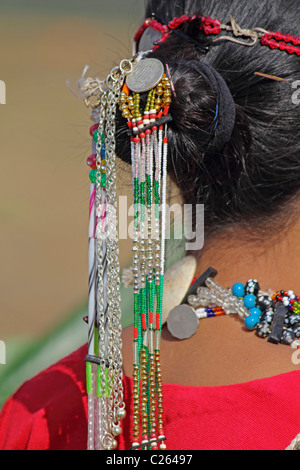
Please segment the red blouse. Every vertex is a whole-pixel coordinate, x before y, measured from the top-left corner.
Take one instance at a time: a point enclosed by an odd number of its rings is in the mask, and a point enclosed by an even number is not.
[[[300,370],[269,378],[257,380],[235,385],[211,387],[195,387],[170,384],[164,384],[165,433],[167,437],[166,445],[168,450],[284,450],[300,431]],[[86,450],[87,422],[87,399],[85,387],[85,369],[84,360],[87,348],[84,346],[78,350],[28,381],[6,402],[0,414],[0,450]],[[124,394],[127,405],[127,415],[123,422],[123,433],[119,439],[119,450],[130,449],[131,410],[130,406],[131,400],[132,380],[124,376]]]

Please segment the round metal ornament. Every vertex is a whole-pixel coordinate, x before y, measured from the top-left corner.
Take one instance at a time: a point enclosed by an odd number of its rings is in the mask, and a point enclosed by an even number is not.
[[[195,312],[193,308],[185,304],[181,304],[170,311],[167,321],[167,326],[170,333],[175,337],[179,339],[185,339],[189,338],[196,333],[198,327],[199,321]]]
[[[164,67],[162,63],[157,59],[150,58],[148,59],[143,59],[136,64],[133,68],[132,72],[128,74],[126,80],[126,84],[131,91],[137,93],[147,92],[155,87],[160,81],[164,73]]]

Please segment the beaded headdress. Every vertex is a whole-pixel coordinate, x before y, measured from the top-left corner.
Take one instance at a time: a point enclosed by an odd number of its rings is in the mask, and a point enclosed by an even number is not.
[[[133,261],[133,299],[134,347],[133,384],[132,449],[165,449],[162,383],[160,356],[165,250],[165,219],[168,147],[168,124],[171,120],[170,105],[176,94],[166,66],[156,59],[147,59],[147,53],[139,52],[141,41],[148,45],[150,51],[157,48],[166,41],[171,34],[180,34],[181,25],[197,20],[203,35],[216,38],[201,46],[205,50],[226,40],[252,47],[256,42],[294,54],[300,55],[300,38],[267,31],[260,28],[249,30],[240,28],[232,17],[230,25],[225,25],[211,17],[183,16],[165,24],[154,18],[147,18],[134,37],[135,47],[133,58],[121,61],[120,65],[113,68],[106,80],[92,79],[81,80],[81,88],[87,106],[92,109],[92,119],[96,122],[90,129],[93,151],[87,161],[90,169],[89,248],[88,354],[86,358],[86,372],[88,403],[88,450],[111,450],[117,448],[117,437],[122,431],[122,420],[126,415],[123,391],[120,290],[120,272],[117,221],[116,154],[116,115],[118,106],[126,124],[131,154],[134,214]],[[222,111],[218,107],[231,107],[234,114],[234,104],[222,78],[207,65],[202,65],[203,76],[216,92],[220,91],[222,95],[218,103],[212,130],[223,133],[223,138],[230,139],[235,119],[229,119],[229,125],[222,127]],[[141,94],[147,94],[146,103],[142,109]],[[221,37],[222,30],[233,34]],[[183,35],[188,40],[192,39]]]

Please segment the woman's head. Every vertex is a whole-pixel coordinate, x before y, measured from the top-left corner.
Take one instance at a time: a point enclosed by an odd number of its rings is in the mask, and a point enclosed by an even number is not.
[[[253,236],[273,230],[278,220],[286,221],[293,212],[293,201],[297,199],[300,188],[300,118],[299,107],[292,102],[292,83],[300,77],[300,61],[299,56],[261,46],[258,42],[253,48],[225,41],[209,48],[206,54],[203,47],[212,42],[199,28],[199,21],[195,21],[184,24],[177,30],[183,34],[173,34],[147,57],[155,57],[168,65],[176,94],[173,98],[170,110],[173,120],[169,125],[169,154],[168,171],[180,190],[184,204],[204,204],[206,237],[233,225],[252,226]],[[146,18],[153,15],[164,24],[181,15],[202,15],[217,18],[223,23],[228,23],[231,14],[241,27],[249,29],[259,27],[269,30],[299,35],[300,5],[297,0],[273,0],[262,2],[254,0],[243,2],[239,0],[188,0],[184,1],[154,0],[148,3]],[[235,110],[228,106],[218,111],[218,96],[204,72],[201,62],[207,64],[221,75],[227,84],[235,104]],[[230,122],[234,113],[234,124],[230,137],[221,145],[215,145],[217,129],[215,123],[218,112],[222,113],[222,124]],[[121,127],[117,142],[117,152],[123,160],[130,162],[130,150]],[[277,81],[257,75],[257,72],[282,77],[285,81]]]

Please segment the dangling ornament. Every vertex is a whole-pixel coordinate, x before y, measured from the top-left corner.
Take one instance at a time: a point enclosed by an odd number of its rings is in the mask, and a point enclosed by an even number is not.
[[[170,81],[164,73],[163,64],[156,59],[144,59],[139,62],[128,76],[120,97],[119,106],[123,116],[126,120],[131,138],[131,151],[134,207],[133,272],[134,314],[134,353],[133,376],[133,428],[132,449],[142,448],[155,450],[167,448],[164,442],[162,380],[160,358],[160,342],[162,322],[162,311],[165,251],[165,232],[167,165],[168,139],[167,134],[167,122],[172,119],[169,114],[171,99]],[[141,93],[148,92],[145,108],[141,109]]]
[[[133,273],[134,317],[133,412],[132,448],[155,449],[166,449],[163,422],[163,406],[160,346],[164,274],[167,165],[168,142],[167,133],[167,124],[171,119],[169,108],[171,101],[170,83],[162,63],[155,59],[143,59],[138,58],[123,61],[111,71],[105,82],[87,79],[87,88],[83,87],[86,104],[93,108],[93,118],[97,117],[98,122],[90,128],[90,133],[93,139],[92,154],[87,161],[90,170],[89,277],[88,354],[86,358],[88,405],[88,450],[114,450],[117,446],[116,438],[122,431],[121,421],[125,416],[125,405],[123,399],[121,337],[120,283],[118,237],[116,214],[117,210],[115,156],[116,110],[117,104],[127,122],[131,149],[134,206]],[[140,93],[148,92],[147,102],[143,111],[140,106]],[[90,83],[98,83],[91,91]],[[96,105],[91,103],[96,94]]]

